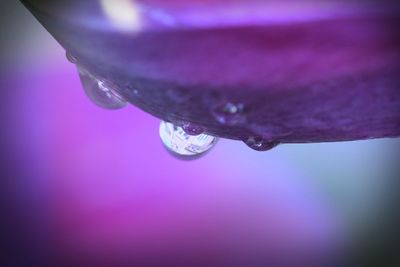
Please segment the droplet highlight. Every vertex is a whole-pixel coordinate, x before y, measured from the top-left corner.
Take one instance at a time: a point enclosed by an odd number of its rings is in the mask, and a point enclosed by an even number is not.
[[[217,137],[205,134],[200,134],[195,136],[187,134],[183,129],[183,128],[167,122],[162,121],[160,125],[159,133],[162,141],[166,148],[173,154],[178,157],[187,159],[196,158],[201,155],[208,151],[215,145],[218,140]]]
[[[134,96],[138,97],[140,94],[139,90],[135,89],[132,91],[132,92]]]
[[[279,142],[271,140],[266,140],[261,137],[257,137],[254,136],[250,137],[244,141],[245,144],[252,149],[258,151],[267,151],[272,149],[279,145]]]
[[[236,104],[231,102],[228,102],[221,105],[216,106],[212,111],[212,113],[214,117],[219,123],[230,126],[239,124],[243,124],[246,122],[246,118],[244,112],[244,105],[240,103]]]
[[[82,85],[86,94],[93,103],[100,107],[113,110],[122,108],[127,105],[127,101],[117,92],[109,85],[104,81],[98,79],[92,75],[88,72],[82,69],[79,69],[79,73]]]

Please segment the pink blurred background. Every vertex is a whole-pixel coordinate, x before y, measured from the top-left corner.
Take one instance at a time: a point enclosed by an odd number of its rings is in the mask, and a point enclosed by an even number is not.
[[[75,66],[65,60],[65,52],[17,0],[1,2],[0,86],[3,93],[1,113],[1,197],[3,238],[6,266],[247,266],[344,266],[354,259],[356,267],[376,260],[379,266],[388,266],[396,255],[390,252],[396,248],[391,239],[397,240],[399,169],[398,165],[399,139],[389,139],[319,144],[283,145],[269,152],[261,153],[253,151],[238,141],[221,140],[212,152],[197,161],[179,161],[165,151],[158,136],[159,120],[132,106],[119,111],[102,110],[91,103],[83,93]]]

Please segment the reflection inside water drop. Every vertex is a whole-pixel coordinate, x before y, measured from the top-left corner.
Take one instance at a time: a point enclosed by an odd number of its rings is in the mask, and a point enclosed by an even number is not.
[[[265,151],[270,150],[279,145],[279,142],[275,141],[268,140],[264,140],[264,139],[260,137],[253,136],[251,137],[250,137],[244,141],[245,144],[252,149],[258,151]]]
[[[127,105],[127,101],[125,101],[123,97],[118,94],[112,87],[106,84],[106,82],[100,80],[95,77],[82,68],[78,68],[81,81],[85,92],[90,99],[97,105],[103,108],[108,109],[119,109]]]
[[[176,126],[171,123],[166,122],[162,121],[160,125],[159,133],[162,141],[167,149],[174,154],[178,156],[189,157],[195,157],[200,155],[206,152],[212,148],[216,143],[218,139],[217,137],[205,134],[200,134],[195,136],[187,134],[181,127]]]
[[[182,128],[185,132],[185,133],[189,135],[196,136],[202,134],[204,131],[202,127],[195,124],[189,122],[185,122],[182,126]]]

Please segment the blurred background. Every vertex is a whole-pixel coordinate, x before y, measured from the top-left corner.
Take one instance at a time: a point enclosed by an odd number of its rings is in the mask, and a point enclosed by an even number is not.
[[[400,139],[387,139],[336,143],[285,145],[264,153],[252,151],[239,141],[222,140],[207,156],[195,161],[181,161],[172,157],[163,147],[158,135],[159,120],[132,106],[119,111],[102,110],[91,103],[84,94],[75,67],[65,59],[65,52],[47,32],[17,0],[1,0],[0,5],[0,87],[3,94],[0,112],[0,194],[1,220],[2,266],[245,266],[395,266],[399,261],[398,244],[400,169],[399,165]]]

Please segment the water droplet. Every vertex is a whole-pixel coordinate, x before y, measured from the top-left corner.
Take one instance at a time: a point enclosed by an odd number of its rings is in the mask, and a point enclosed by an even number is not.
[[[66,51],[66,57],[69,62],[73,64],[76,64],[78,61],[78,59],[68,51]]]
[[[184,122],[186,123],[183,123],[182,127],[186,134],[187,133],[189,135],[196,136],[201,134],[205,131],[204,130],[201,126],[188,122]]]
[[[108,109],[119,109],[127,105],[127,101],[113,89],[103,81],[96,78],[92,75],[83,69],[79,69],[79,73],[82,84],[86,94],[95,104],[103,108]]]
[[[276,141],[266,140],[260,137],[257,137],[253,136],[244,141],[246,145],[253,149],[253,150],[260,151],[265,151],[270,150],[280,144]]]
[[[190,97],[189,91],[184,89],[185,88],[176,87],[178,88],[172,88],[166,91],[168,97],[173,101],[178,103],[182,103],[188,101]]]
[[[233,125],[242,124],[246,122],[246,118],[244,114],[244,105],[239,103],[240,104],[236,104],[229,102],[222,105],[219,105],[215,107],[212,111],[212,113],[215,118],[219,123],[227,125]]]
[[[195,136],[190,135],[186,133],[182,128],[167,122],[162,121],[160,125],[159,133],[162,141],[167,149],[171,152],[176,156],[187,159],[188,158],[195,158],[211,149],[217,142],[218,138],[210,135],[202,134]]]

